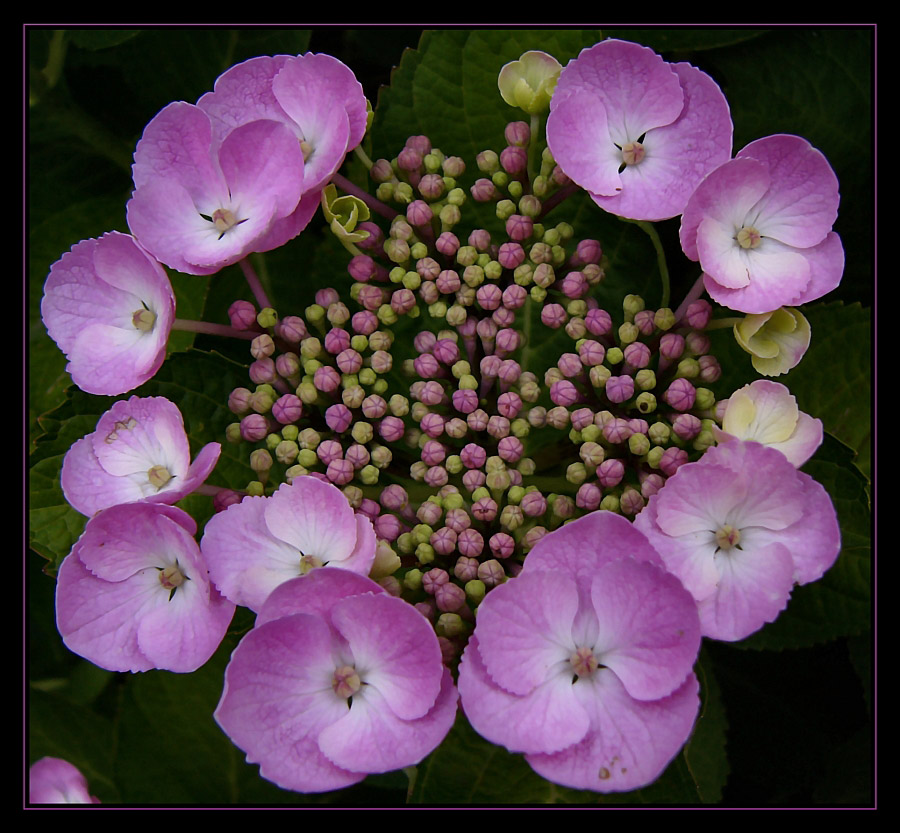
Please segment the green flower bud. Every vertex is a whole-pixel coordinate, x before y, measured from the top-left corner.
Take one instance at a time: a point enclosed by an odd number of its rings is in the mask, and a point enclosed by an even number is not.
[[[448,639],[465,633],[466,627],[462,619],[458,614],[444,612],[439,616],[435,625],[435,631],[438,636],[442,636]]]
[[[700,372],[699,364],[695,358],[686,358],[679,361],[676,372],[676,378],[682,378],[693,379],[698,377]]]
[[[300,449],[295,442],[288,440],[283,440],[276,446],[275,451],[276,459],[283,465],[291,466],[297,458]]]
[[[486,594],[486,587],[483,581],[476,579],[467,581],[464,588],[468,599],[476,605],[480,603]]]
[[[360,385],[366,386],[370,386],[374,384],[378,381],[377,373],[371,368],[364,367],[359,370],[358,377]]]
[[[525,494],[525,489],[521,486],[511,486],[507,493],[507,499],[510,504],[518,505]]]
[[[574,428],[569,431],[568,437],[570,441],[574,444],[579,445],[582,443],[583,439],[580,431]]]
[[[240,428],[240,423],[231,423],[226,428],[225,434],[227,442],[234,444],[242,443],[242,438]]]
[[[630,452],[637,456],[644,456],[650,449],[651,445],[647,435],[642,433],[634,433],[628,439],[628,444]]]
[[[573,463],[568,466],[566,472],[566,480],[576,486],[580,485],[588,478],[588,472],[584,464],[584,463],[579,462],[577,463]]]
[[[500,170],[491,175],[491,179],[494,185],[499,189],[505,189],[509,183],[509,175],[504,171]]]
[[[419,543],[415,548],[415,554],[419,563],[424,565],[434,561],[435,552],[432,546],[427,543]]]
[[[325,310],[320,304],[312,304],[305,309],[304,315],[307,321],[317,326],[321,326],[325,320]]]
[[[298,444],[301,449],[316,449],[320,443],[322,439],[318,432],[311,428],[306,428],[301,431],[298,436]]]
[[[593,387],[598,388],[604,388],[608,380],[612,374],[608,367],[601,365],[592,366],[589,372],[589,378]],[[609,353],[619,348],[611,348],[606,355],[609,359]]]
[[[274,451],[282,440],[283,439],[281,435],[277,433],[271,433],[266,436],[266,446],[269,451]]]
[[[710,389],[704,388],[695,388],[695,399],[694,408],[703,411],[712,409],[715,405],[716,402],[714,393]]]
[[[637,371],[634,377],[635,386],[638,390],[649,391],[655,388],[657,382],[655,372],[649,368],[644,368]]]
[[[296,394],[304,404],[308,405],[313,404],[317,401],[318,395],[318,391],[315,386],[311,381],[306,382],[302,382],[300,386],[296,389]]]
[[[659,308],[654,315],[654,323],[655,327],[661,330],[666,331],[670,329],[675,325],[676,321],[673,311],[668,308]]]
[[[653,446],[646,455],[646,461],[649,466],[654,469],[659,467],[660,460],[665,450],[662,446]]]
[[[253,496],[263,496],[264,492],[264,484],[259,481],[252,481],[248,483],[246,488],[247,494]]]
[[[463,471],[464,466],[459,455],[449,455],[443,463],[445,469],[451,474],[457,474]]]
[[[504,269],[499,262],[494,260],[489,260],[487,264],[483,268],[485,277],[489,280],[496,280],[500,278]]]
[[[386,326],[391,326],[397,322],[398,316],[389,304],[382,304],[376,312],[376,315],[380,322]]]
[[[303,466],[308,469],[312,468],[318,463],[318,458],[315,452],[311,449],[305,448],[301,448],[298,452],[296,460],[298,464]]]
[[[467,197],[465,191],[461,188],[453,188],[447,195],[447,202],[451,205],[459,207],[465,204]]]
[[[507,186],[507,190],[509,194],[514,200],[518,200],[522,195],[524,191],[522,183],[517,180],[510,180]]]
[[[536,285],[531,287],[530,292],[530,296],[532,300],[539,304],[543,303],[547,296],[547,291],[539,286]]]
[[[618,330],[618,336],[620,344],[627,345],[636,341],[640,333],[638,327],[632,323],[626,322],[621,325]]]
[[[379,477],[379,470],[377,466],[371,464],[367,464],[358,471],[357,476],[360,481],[365,485],[372,486],[377,484]]]
[[[514,270],[513,277],[516,284],[525,287],[532,285],[534,268],[529,262],[524,262]]]
[[[283,440],[296,442],[299,435],[299,427],[294,424],[283,426],[281,433]]]
[[[257,316],[257,321],[259,325],[265,329],[276,326],[275,325],[278,321],[278,316],[275,310],[267,307],[262,309]]]
[[[551,246],[559,245],[562,241],[559,232],[554,228],[545,231],[541,237],[542,242]]]
[[[602,435],[602,428],[592,423],[592,424],[585,426],[581,431],[583,441],[587,443],[596,443]]]
[[[499,170],[500,165],[498,154],[492,150],[487,150],[480,153],[476,156],[476,163],[479,171],[490,175]]]
[[[527,51],[517,60],[504,65],[498,78],[498,85],[502,97],[506,103],[513,107],[518,107],[530,115],[536,115],[546,112],[562,67],[556,59],[546,53],[539,51]]]
[[[624,354],[620,347],[612,347],[606,351],[605,362],[614,366],[620,364],[624,359]]]
[[[520,417],[513,420],[510,425],[511,434],[517,438],[522,439],[529,435],[531,427],[526,419]]]
[[[623,309],[625,316],[627,322],[633,322],[634,315],[645,308],[645,304],[643,300],[639,295],[630,294],[625,296],[623,303]]]
[[[694,450],[702,452],[716,444],[716,441],[712,431],[702,429],[695,439],[693,445]]]
[[[650,426],[648,433],[648,437],[654,444],[662,446],[667,444],[671,435],[671,428],[667,423],[661,422],[657,422]]]
[[[419,260],[427,256],[429,251],[427,245],[421,242],[415,242],[410,248],[410,257],[416,260]]]
[[[394,194],[394,183],[390,182],[382,182],[377,186],[375,195],[378,200],[386,203],[392,201]]]
[[[587,314],[588,308],[586,301],[578,299],[576,299],[569,302],[566,307],[567,313],[571,316],[576,316],[582,318]]]
[[[423,575],[422,571],[416,568],[414,568],[407,571],[403,579],[403,585],[409,590],[414,592],[420,590],[422,586],[422,579]]]
[[[368,422],[362,421],[358,421],[353,426],[351,430],[351,435],[355,441],[361,445],[364,445],[372,440],[374,433],[372,426]]]
[[[427,309],[430,316],[438,319],[445,318],[447,311],[447,305],[443,301],[439,301],[429,305]],[[418,308],[415,308],[408,313],[413,317],[417,317],[411,314],[416,312]]]
[[[427,543],[434,532],[433,528],[427,524],[421,523],[414,526],[412,530],[412,534],[417,544]]]
[[[400,534],[395,543],[398,549],[404,554],[411,554],[415,549],[416,543],[411,533],[405,532]]]
[[[599,509],[619,513],[619,497],[609,494],[604,496],[599,506]]]
[[[640,413],[644,414],[651,413],[657,408],[657,401],[655,395],[649,392],[645,391],[636,398],[635,403]]]
[[[536,464],[534,460],[526,457],[519,460],[516,466],[516,470],[526,477],[533,475],[536,469]]]
[[[396,202],[407,205],[412,202],[415,196],[412,186],[405,182],[400,182],[395,185],[394,190],[393,197]]]
[[[293,482],[294,478],[308,475],[309,473],[307,469],[300,465],[293,465],[285,471],[285,477],[286,481],[290,486]]]

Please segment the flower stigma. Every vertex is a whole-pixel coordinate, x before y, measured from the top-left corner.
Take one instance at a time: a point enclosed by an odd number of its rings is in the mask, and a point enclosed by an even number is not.
[[[718,548],[724,550],[729,550],[739,546],[741,538],[740,530],[728,524],[726,524],[716,531],[715,537]]]
[[[338,697],[347,698],[352,697],[360,688],[362,683],[354,667],[349,665],[345,665],[336,669],[333,675],[332,683],[332,687]]]
[[[762,236],[756,228],[751,226],[741,228],[736,235],[736,239],[739,245],[744,249],[754,249],[760,246],[762,241]]]
[[[158,490],[162,488],[173,476],[163,465],[154,465],[147,472],[149,483]]]
[[[577,649],[575,653],[568,659],[573,667],[575,672],[578,677],[590,676],[600,665],[589,647],[584,646]]]

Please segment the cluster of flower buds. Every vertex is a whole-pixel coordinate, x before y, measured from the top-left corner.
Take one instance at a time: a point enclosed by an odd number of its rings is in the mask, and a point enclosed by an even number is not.
[[[533,180],[527,176],[529,125],[517,121],[507,126],[505,150],[479,153],[476,164],[484,174],[469,191],[477,202],[492,202],[506,229],[503,240],[478,227],[461,240],[456,233],[468,196],[455,182],[466,168],[460,157],[447,156],[422,136],[412,136],[394,160],[379,159],[370,170],[380,199],[400,208],[386,230],[368,220],[349,265],[351,310],[334,289],[321,289],[303,315],[282,317],[239,300],[230,309],[232,327],[260,331],[251,343],[250,387],[235,388],[228,405],[239,419],[228,427],[227,440],[254,444],[249,463],[257,475],[245,493],[262,496],[301,475],[314,475],[341,488],[352,507],[371,518],[383,551],[381,583],[416,604],[433,622],[451,656],[486,591],[520,572],[524,557],[540,538],[566,521],[600,508],[633,518],[673,472],[714,444],[716,401],[711,387],[721,372],[704,331],[713,310],[705,300],[692,302],[678,319],[671,309],[648,310],[640,296],[627,295],[620,311],[601,309],[591,290],[604,279],[604,257],[598,240],[576,240],[570,224],[542,225],[545,196],[567,184],[547,151]],[[552,337],[558,352],[537,354],[529,344],[540,329],[542,342]],[[216,496],[219,510],[241,499],[236,491]]]

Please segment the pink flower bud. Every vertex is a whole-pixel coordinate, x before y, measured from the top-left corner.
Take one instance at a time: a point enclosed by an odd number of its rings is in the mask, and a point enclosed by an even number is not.
[[[493,535],[489,541],[489,548],[496,559],[502,559],[510,557],[515,552],[515,540],[507,533],[500,532]]]
[[[488,587],[492,587],[503,582],[506,576],[502,566],[496,559],[489,559],[479,565],[477,573],[478,578]]]
[[[338,328],[333,328],[325,335],[324,342],[324,346],[327,352],[336,355],[349,348],[351,339],[349,333],[345,330]]]
[[[430,595],[434,595],[439,587],[445,585],[449,582],[449,575],[445,570],[438,568],[433,568],[425,573],[422,577],[422,587],[424,591]]]
[[[247,388],[239,387],[233,390],[229,395],[228,403],[228,407],[231,412],[238,415],[245,414],[250,410],[250,400],[251,392]]]
[[[605,460],[598,468],[597,473],[598,479],[601,485],[605,488],[611,488],[617,485],[624,478],[625,468],[621,460],[614,458]]]
[[[442,177],[437,174],[426,174],[420,180],[418,184],[418,189],[422,196],[429,200],[433,201],[439,199],[445,191],[445,184]],[[411,224],[418,225],[430,222],[432,213],[429,207],[429,217],[422,223],[413,222],[413,219],[407,210],[407,218]]]
[[[277,375],[275,369],[274,361],[269,358],[262,358],[251,363],[248,373],[252,381],[256,384],[262,384],[269,383],[275,380]]]
[[[253,328],[256,324],[256,308],[250,302],[242,300],[237,300],[231,304],[228,310],[228,315],[233,328],[243,331]]]
[[[511,240],[520,241],[527,240],[533,234],[533,221],[531,217],[521,215],[513,214],[506,221],[505,227],[507,235]]]
[[[451,400],[454,408],[459,412],[465,414],[470,414],[476,410],[478,406],[478,396],[475,390],[457,390],[452,393]]]
[[[439,586],[435,593],[435,598],[438,609],[445,612],[455,612],[465,605],[466,595],[462,587],[454,583],[447,583]]]
[[[530,140],[530,128],[527,122],[521,121],[517,121],[508,123],[504,131],[504,135],[506,140],[509,145],[526,148]]]
[[[547,509],[547,503],[546,498],[539,492],[535,491],[526,493],[520,502],[520,507],[525,515],[532,517],[538,517],[544,514]]]
[[[500,440],[498,444],[498,455],[504,460],[511,463],[517,462],[521,457],[524,451],[523,443],[517,438],[512,436],[507,436]]]
[[[215,493],[213,500],[213,508],[216,513],[222,512],[230,506],[241,502],[242,498],[242,494],[230,489],[222,489]]]
[[[413,148],[407,147],[402,150],[398,156],[397,165],[401,170],[409,172],[417,171],[422,165],[422,154]]]
[[[444,485],[448,482],[449,478],[448,472],[441,466],[431,466],[425,473],[424,481],[430,488],[436,488]]]
[[[632,368],[644,368],[648,366],[650,361],[651,355],[650,349],[646,344],[639,342],[635,342],[626,346],[623,351],[625,362]]]
[[[482,498],[472,504],[471,513],[476,520],[483,522],[489,522],[494,520],[498,512],[498,505],[492,498]]]
[[[509,174],[513,176],[524,173],[527,167],[527,151],[522,147],[510,146],[501,151],[500,158],[500,163],[503,169]]]
[[[497,260],[505,269],[515,269],[525,261],[525,252],[520,244],[513,242],[502,243],[498,252]]]
[[[388,416],[380,421],[378,428],[379,434],[386,442],[395,442],[402,438],[405,432],[405,427],[402,419],[392,416]]]
[[[484,540],[480,533],[470,527],[459,533],[457,541],[457,549],[463,555],[471,557],[476,557],[481,554],[484,546]]]
[[[376,419],[382,417],[387,411],[387,404],[384,399],[376,394],[368,395],[363,401],[362,408],[364,416],[368,419]]]
[[[605,388],[606,394],[609,400],[614,403],[621,403],[630,399],[634,393],[634,382],[631,376],[624,375],[622,376],[612,376],[607,380]]]
[[[688,456],[687,452],[676,447],[669,447],[664,451],[659,463],[659,468],[667,475],[671,475],[675,473],[680,466],[688,462]]]
[[[700,419],[693,415],[683,413],[676,416],[672,423],[672,430],[679,438],[686,441],[692,439],[698,435],[702,427]]]
[[[437,359],[431,353],[424,353],[413,360],[413,366],[417,374],[424,379],[429,379],[440,375],[441,371],[440,365]]]
[[[250,414],[242,419],[240,423],[240,432],[243,439],[249,442],[257,442],[265,438],[269,432],[268,427],[268,422],[265,417],[260,414]]]
[[[421,430],[430,437],[436,438],[442,434],[444,429],[445,418],[439,414],[435,413],[429,413],[424,415],[420,423]]]
[[[589,332],[597,336],[601,336],[609,334],[612,330],[612,319],[607,311],[599,309],[589,309],[585,317],[585,324]]]
[[[376,275],[376,265],[374,260],[368,255],[358,255],[353,257],[348,265],[348,272],[356,281],[366,282]]]
[[[444,255],[449,256],[455,255],[459,248],[460,244],[458,238],[452,232],[443,232],[438,238],[435,244],[437,251]]]
[[[384,301],[384,295],[381,289],[372,285],[363,285],[360,290],[357,296],[357,300],[365,309],[373,312],[378,310]]]
[[[424,200],[416,200],[408,205],[406,212],[406,216],[409,223],[414,226],[423,226],[429,224],[434,216],[431,207]],[[422,183],[420,181],[420,188]]]
[[[285,394],[278,399],[273,405],[272,410],[272,414],[278,422],[284,425],[295,423],[302,416],[303,406],[301,401],[295,394]]]
[[[634,318],[634,323],[638,328],[639,332],[643,335],[647,336],[652,335],[655,329],[655,314],[652,310],[644,309],[635,313]]]
[[[436,552],[442,555],[448,555],[456,549],[457,533],[451,528],[444,526],[433,533],[430,537],[430,543]]]
[[[469,191],[476,202],[487,202],[497,198],[499,194],[491,179],[483,178],[478,178]]]
[[[369,232],[370,236],[366,239],[358,242],[356,245],[360,248],[365,250],[380,251],[383,243],[384,236],[382,230],[374,223],[368,221],[359,224],[356,230]]]
[[[596,510],[599,506],[602,499],[602,490],[594,483],[583,483],[579,488],[576,497],[576,506],[591,511]]]
[[[574,299],[581,298],[588,291],[589,286],[583,275],[579,272],[575,271],[567,274],[560,285],[560,290],[568,297]]]
[[[568,319],[565,309],[560,304],[546,304],[541,311],[541,320],[544,325],[553,329],[557,329],[564,325]]]
[[[693,407],[696,394],[694,387],[688,379],[682,378],[674,380],[662,397],[670,406],[679,411],[686,411]]]
[[[582,430],[593,423],[594,413],[588,408],[580,408],[572,412],[571,417],[572,427],[577,430]]]
[[[712,315],[712,308],[708,301],[700,299],[690,304],[684,316],[683,323],[691,328],[699,330],[706,327]]]
[[[685,340],[683,336],[675,333],[666,333],[661,338],[659,347],[660,355],[664,358],[671,361],[677,359],[683,354],[685,345]]]

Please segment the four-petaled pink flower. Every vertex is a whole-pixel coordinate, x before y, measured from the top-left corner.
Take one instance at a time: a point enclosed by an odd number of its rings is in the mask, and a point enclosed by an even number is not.
[[[655,221],[681,214],[693,190],[708,172],[730,159],[733,128],[728,104],[717,84],[706,74],[687,63],[669,64],[647,47],[610,38],[583,51],[563,69],[550,103],[551,111],[547,124],[547,142],[556,161],[569,178],[587,190],[602,209],[629,219]]]
[[[41,314],[48,333],[68,358],[67,370],[78,387],[92,394],[114,396],[136,388],[155,374],[165,358],[167,341],[175,315],[175,297],[164,269],[131,237],[118,232],[109,232],[101,238],[82,240],[52,266],[44,287]]]
[[[128,225],[137,240],[161,262],[179,271],[199,275],[210,275],[254,252],[267,251],[285,243],[290,237],[272,233],[274,227],[294,213],[303,191],[304,165],[303,154],[293,134],[279,121],[258,120],[239,126],[223,137],[214,137],[209,115],[197,106],[176,101],[164,108],[147,126],[134,154],[133,177],[136,188],[126,208]]]
[[[844,270],[844,251],[839,237],[832,229],[839,203],[838,181],[825,156],[800,136],[774,135],[750,143],[701,182],[685,207],[680,232],[683,252],[703,267],[705,289],[718,304],[747,313],[767,313],[784,306],[796,306],[819,298],[838,286]]]
[[[807,475],[798,471],[781,452],[754,442],[734,440],[709,449],[699,461],[682,466],[650,500],[634,522],[660,553],[668,570],[678,577],[697,601],[704,636],[729,641],[741,640],[777,617],[787,604],[794,586],[817,580],[832,566],[841,548],[840,533],[834,507],[823,487]]]
[[[29,770],[29,802],[35,804],[97,804],[102,803],[95,797],[90,795],[87,780],[80,770],[68,761],[54,757],[43,757],[32,764]]]
[[[372,521],[364,514],[354,512],[343,493],[337,487],[310,476],[295,477],[292,484],[284,484],[270,497],[249,496],[216,515],[207,523],[201,544],[213,580],[222,593],[236,604],[259,611],[268,596],[277,586],[290,579],[307,573],[314,568],[328,565],[367,575],[374,562],[376,551],[376,539]]]
[[[234,605],[222,597],[209,580],[206,565],[194,537],[197,529],[194,519],[178,508],[160,504],[134,503],[114,506],[93,517],[59,569],[56,593],[56,624],[67,648],[106,670],[135,672],[157,669],[188,673],[204,665],[221,643],[234,612]]]
[[[94,432],[75,442],[64,458],[61,475],[61,486],[67,501],[81,513],[90,516],[101,510],[117,504],[140,501],[173,504],[198,488],[206,479],[216,464],[221,451],[220,443],[210,443],[203,447],[192,464],[181,412],[173,403],[162,397],[133,397],[117,402],[100,419]]]
[[[251,763],[260,763],[260,775],[282,787],[301,792],[324,792],[360,782],[370,773],[383,773],[416,764],[440,744],[455,720],[458,696],[448,669],[443,666],[439,642],[428,620],[407,602],[389,595],[372,580],[344,570],[325,568],[281,584],[264,603],[254,626],[237,647],[226,670],[224,691],[214,717]]]
[[[490,741],[526,755],[526,760],[542,777],[568,787],[604,792],[634,790],[655,780],[689,737],[699,707],[698,682],[692,671],[701,640],[696,605],[677,579],[664,570],[659,555],[625,517],[597,510],[543,537],[528,555],[521,575],[491,590],[479,608],[475,631],[468,643],[459,668],[460,703],[474,729]]]

